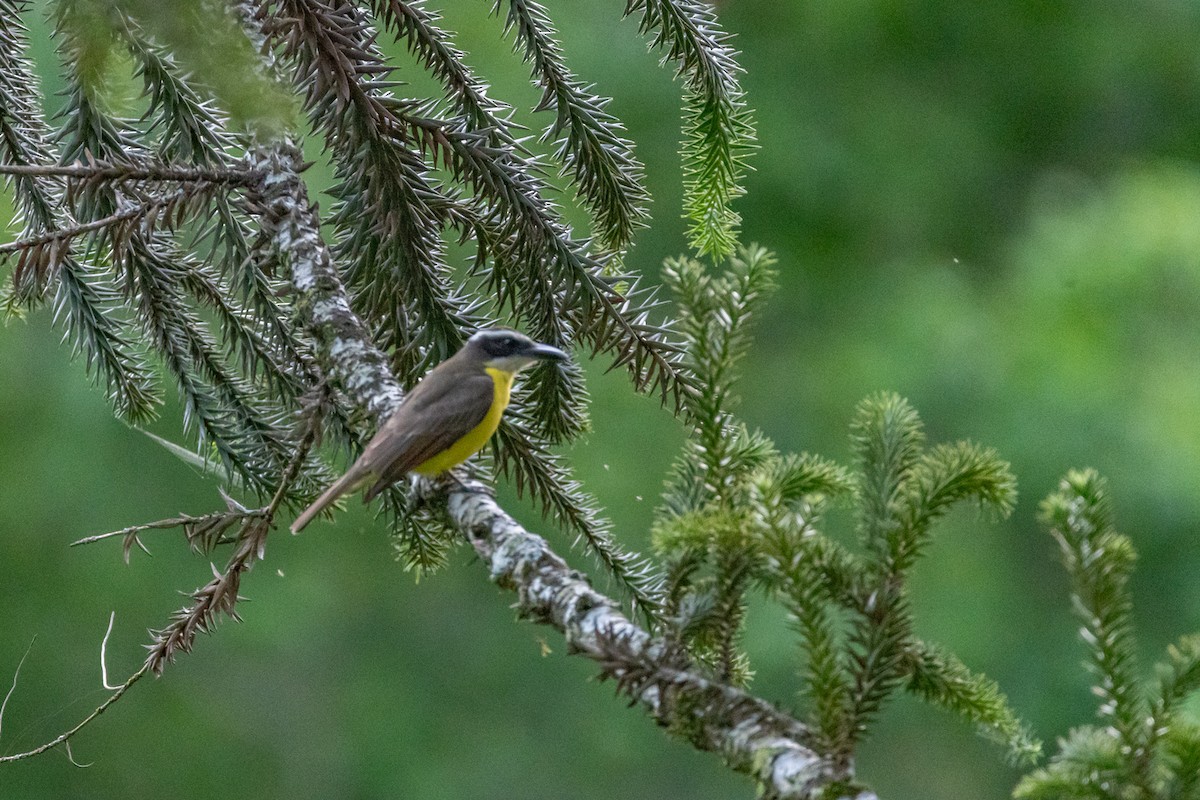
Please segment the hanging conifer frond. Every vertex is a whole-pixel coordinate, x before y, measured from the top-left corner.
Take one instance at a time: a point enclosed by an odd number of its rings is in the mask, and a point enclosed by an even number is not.
[[[489,97],[489,86],[467,65],[464,54],[455,46],[453,33],[438,27],[441,15],[428,7],[424,0],[372,0],[371,5],[375,15],[406,44],[409,51],[418,58],[423,67],[444,86],[451,114],[463,117],[468,129],[489,135],[493,144],[516,144],[515,123],[511,122],[511,108],[504,103]]]
[[[665,50],[664,58],[674,61],[685,82],[683,160],[685,179],[684,216],[690,222],[689,237],[695,252],[721,260],[735,252],[740,215],[732,209],[732,202],[744,193],[743,181],[747,158],[754,144],[754,128],[738,77],[741,72],[726,34],[721,30],[711,6],[699,0],[628,0],[625,15],[641,13],[640,27],[643,33],[652,34],[651,47]]]
[[[631,142],[626,139],[621,123],[604,109],[610,100],[593,94],[577,80],[566,65],[563,53],[555,40],[555,31],[546,9],[532,0],[495,0],[496,14],[506,4],[505,30],[515,32],[514,46],[533,67],[532,81],[543,90],[537,109],[554,111],[557,119],[544,130],[543,141],[558,141],[561,146],[555,157],[570,174],[596,220],[597,235],[601,245],[609,251],[620,252],[630,244],[635,228],[644,225],[649,197],[643,185],[643,168],[633,155]]]

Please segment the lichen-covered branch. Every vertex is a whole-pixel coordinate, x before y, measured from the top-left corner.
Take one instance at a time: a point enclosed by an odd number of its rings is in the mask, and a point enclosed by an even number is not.
[[[703,750],[721,753],[731,768],[755,778],[767,798],[851,797],[860,800],[875,798],[874,793],[848,788],[844,793],[823,794],[830,784],[849,783],[850,775],[840,774],[831,761],[811,748],[811,729],[776,707],[737,688],[708,679],[693,671],[659,639],[653,637],[621,613],[616,602],[592,588],[584,576],[569,567],[541,537],[526,530],[483,491],[458,491],[449,494],[447,511],[455,527],[464,533],[490,570],[492,581],[519,594],[518,613],[561,631],[574,651],[602,664],[604,674],[615,679],[622,690],[634,698],[662,724]]]
[[[330,253],[320,236],[320,223],[299,173],[304,165],[299,149],[289,144],[261,148],[251,153],[252,167],[264,175],[255,198],[262,214],[262,231],[270,238],[291,274],[297,312],[315,341],[319,355],[326,365],[326,377],[346,394],[351,403],[369,413],[377,423],[386,419],[399,404],[402,397],[401,389],[388,369],[386,357],[371,344],[368,331],[351,309]]]
[[[772,705],[737,688],[713,681],[690,669],[686,659],[621,613],[618,603],[592,588],[584,575],[570,568],[541,537],[526,530],[500,507],[481,484],[472,481],[433,499],[489,566],[493,582],[518,594],[520,614],[561,631],[574,651],[593,660],[660,723],[701,749],[720,753],[731,767],[752,776],[761,786],[765,797],[799,799],[840,796],[871,800],[874,794],[851,788],[851,777],[809,746],[812,736],[808,727]],[[317,344],[316,355],[330,382],[340,386],[351,403],[381,422],[399,403],[402,395],[382,353],[371,343],[367,329],[351,310],[331,256],[320,235],[319,221],[299,174],[302,164],[300,151],[288,144],[278,144],[252,153],[253,168],[265,175],[257,192],[264,233],[271,237],[282,263],[290,271],[300,317]],[[432,497],[432,487],[424,484],[421,488]]]

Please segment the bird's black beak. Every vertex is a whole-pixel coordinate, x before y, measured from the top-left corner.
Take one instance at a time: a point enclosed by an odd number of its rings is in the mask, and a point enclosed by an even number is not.
[[[568,360],[569,356],[564,352],[552,346],[540,343],[536,343],[525,352],[525,355],[531,358],[548,361],[563,362]]]

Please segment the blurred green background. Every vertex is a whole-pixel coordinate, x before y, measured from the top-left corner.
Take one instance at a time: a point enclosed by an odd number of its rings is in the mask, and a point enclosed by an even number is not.
[[[1200,629],[1200,497],[1200,5],[1190,1],[1022,0],[1006,3],[725,0],[719,9],[741,52],[761,143],[743,202],[744,236],[779,253],[782,286],[758,328],[758,345],[745,367],[743,417],[787,448],[847,459],[846,425],[858,400],[882,388],[904,393],[923,414],[932,441],[970,438],[995,447],[1012,462],[1023,496],[1011,520],[999,524],[963,510],[944,524],[913,585],[920,632],[994,678],[1047,743],[1094,714],[1054,543],[1035,521],[1036,505],[1068,467],[1094,465],[1111,479],[1118,520],[1142,554],[1133,585],[1146,668],[1177,635]],[[548,632],[514,619],[509,602],[465,548],[444,572],[417,583],[395,563],[385,532],[357,507],[337,521],[269,540],[267,558],[244,582],[243,624],[228,622],[158,680],[144,682],[74,742],[75,767],[59,752],[0,769],[0,798],[262,797],[267,798],[751,798],[754,789],[708,756],[666,738]],[[44,312],[0,329],[0,678],[5,683],[36,636],[0,731],[0,753],[25,749],[59,733],[100,702],[99,645],[111,609],[118,619],[108,650],[111,673],[135,670],[148,635],[210,572],[172,533],[148,537],[155,556],[122,564],[116,543],[67,549],[74,538],[219,504],[215,485],[115,420]],[[628,263],[654,277],[663,257],[683,252],[678,163],[678,88],[614,3],[562,0],[551,8],[575,71],[610,96],[647,166],[655,216]],[[1019,774],[961,721],[903,698],[890,706],[859,757],[860,773],[888,800],[1007,797]],[[592,435],[569,454],[628,546],[641,549],[665,471],[683,436],[676,421],[595,363]],[[498,96],[528,108],[537,98],[484,2],[444,1],[447,22]],[[795,640],[774,609],[755,607],[747,640],[763,696],[790,703],[797,692]],[[51,52],[38,51],[47,94],[58,89]],[[402,54],[397,61],[415,93],[430,85]],[[154,430],[179,439],[174,406]],[[536,511],[511,497],[507,503],[540,530]],[[568,537],[545,531],[562,552]]]

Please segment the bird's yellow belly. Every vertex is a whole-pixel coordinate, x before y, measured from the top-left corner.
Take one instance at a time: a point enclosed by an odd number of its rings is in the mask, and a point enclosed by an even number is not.
[[[509,402],[514,374],[487,367],[486,372],[492,377],[494,394],[492,404],[483,420],[447,449],[435,455],[413,468],[412,472],[423,475],[435,475],[446,471],[460,464],[483,447],[497,429],[503,413]]]

